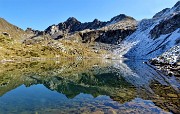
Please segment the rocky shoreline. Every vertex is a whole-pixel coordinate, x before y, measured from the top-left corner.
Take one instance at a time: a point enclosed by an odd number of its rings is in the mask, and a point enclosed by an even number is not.
[[[154,66],[159,70],[162,71],[163,74],[165,75],[179,77],[180,79],[180,62],[179,62],[172,64],[159,62],[155,60],[150,60],[149,63]]]

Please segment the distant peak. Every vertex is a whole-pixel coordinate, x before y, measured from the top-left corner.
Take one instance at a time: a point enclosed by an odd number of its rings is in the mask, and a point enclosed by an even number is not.
[[[95,19],[94,18],[93,22],[99,22],[101,20]]]
[[[65,21],[70,22],[78,22],[78,20],[74,17],[70,17]]]
[[[93,23],[100,23],[101,21],[97,19],[95,19],[94,18]]]
[[[119,15],[115,16],[117,17],[123,18],[127,17],[125,14],[121,14]]]
[[[118,15],[112,18],[110,21],[116,21],[116,22],[126,19],[130,19],[135,20],[135,19],[131,17],[124,14],[119,14],[121,15]]]

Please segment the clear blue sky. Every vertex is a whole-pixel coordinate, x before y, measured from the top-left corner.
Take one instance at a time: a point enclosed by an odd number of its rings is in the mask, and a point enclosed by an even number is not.
[[[138,20],[140,20],[144,18],[150,18],[156,13],[160,11],[165,8],[169,8],[173,6],[178,0],[0,0],[0,17],[4,18],[5,19],[11,23],[23,29],[30,27],[34,29],[43,30],[48,27],[48,26],[53,24],[57,24],[60,22],[64,21],[69,17],[76,17],[79,21],[84,22],[88,22],[93,20],[96,18],[103,21],[107,21],[111,19],[113,17],[120,14],[125,14],[133,17]]]

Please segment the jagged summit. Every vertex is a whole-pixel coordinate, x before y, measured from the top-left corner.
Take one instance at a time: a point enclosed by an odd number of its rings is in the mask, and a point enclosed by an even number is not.
[[[81,23],[74,17],[70,17],[64,22],[67,23]]]
[[[69,21],[79,21],[74,17],[70,17],[66,20]]]
[[[57,25],[52,25],[48,27],[45,31],[45,33],[50,35],[55,39],[59,36],[64,36],[66,34],[75,32],[80,31],[82,31],[88,29],[92,30],[93,29],[99,29],[103,27],[107,26],[114,29],[119,29],[117,28],[121,29],[125,27],[124,26],[128,25],[129,26],[133,25],[134,26],[136,20],[133,18],[124,14],[120,14],[120,15],[113,17],[110,21],[104,22],[97,19],[95,19],[91,22],[88,22],[82,23],[75,18],[76,17],[72,17],[68,18],[65,22],[62,22]],[[123,21],[123,25],[121,24],[119,24],[122,20]],[[114,24],[118,23],[118,25],[119,26],[115,26],[114,25]],[[113,26],[110,27],[109,25],[112,25],[113,24]],[[129,22],[124,22],[127,21]]]

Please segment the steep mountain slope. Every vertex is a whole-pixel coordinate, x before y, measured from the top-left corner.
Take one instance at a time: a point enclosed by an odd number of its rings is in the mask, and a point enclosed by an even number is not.
[[[25,35],[25,31],[24,31],[18,27],[14,25],[11,24],[4,19],[2,18],[0,18],[0,34],[3,34],[13,38],[16,39],[20,40],[25,37],[26,33]]]
[[[138,28],[133,34],[128,37],[120,44],[118,49],[113,52],[120,55],[120,56],[124,56],[129,58],[144,59],[150,59],[156,57],[160,55],[171,48],[176,45],[179,45],[180,37],[180,1],[176,3],[176,5],[172,8],[163,10],[155,15],[152,19],[145,19],[139,22],[138,24]]]

